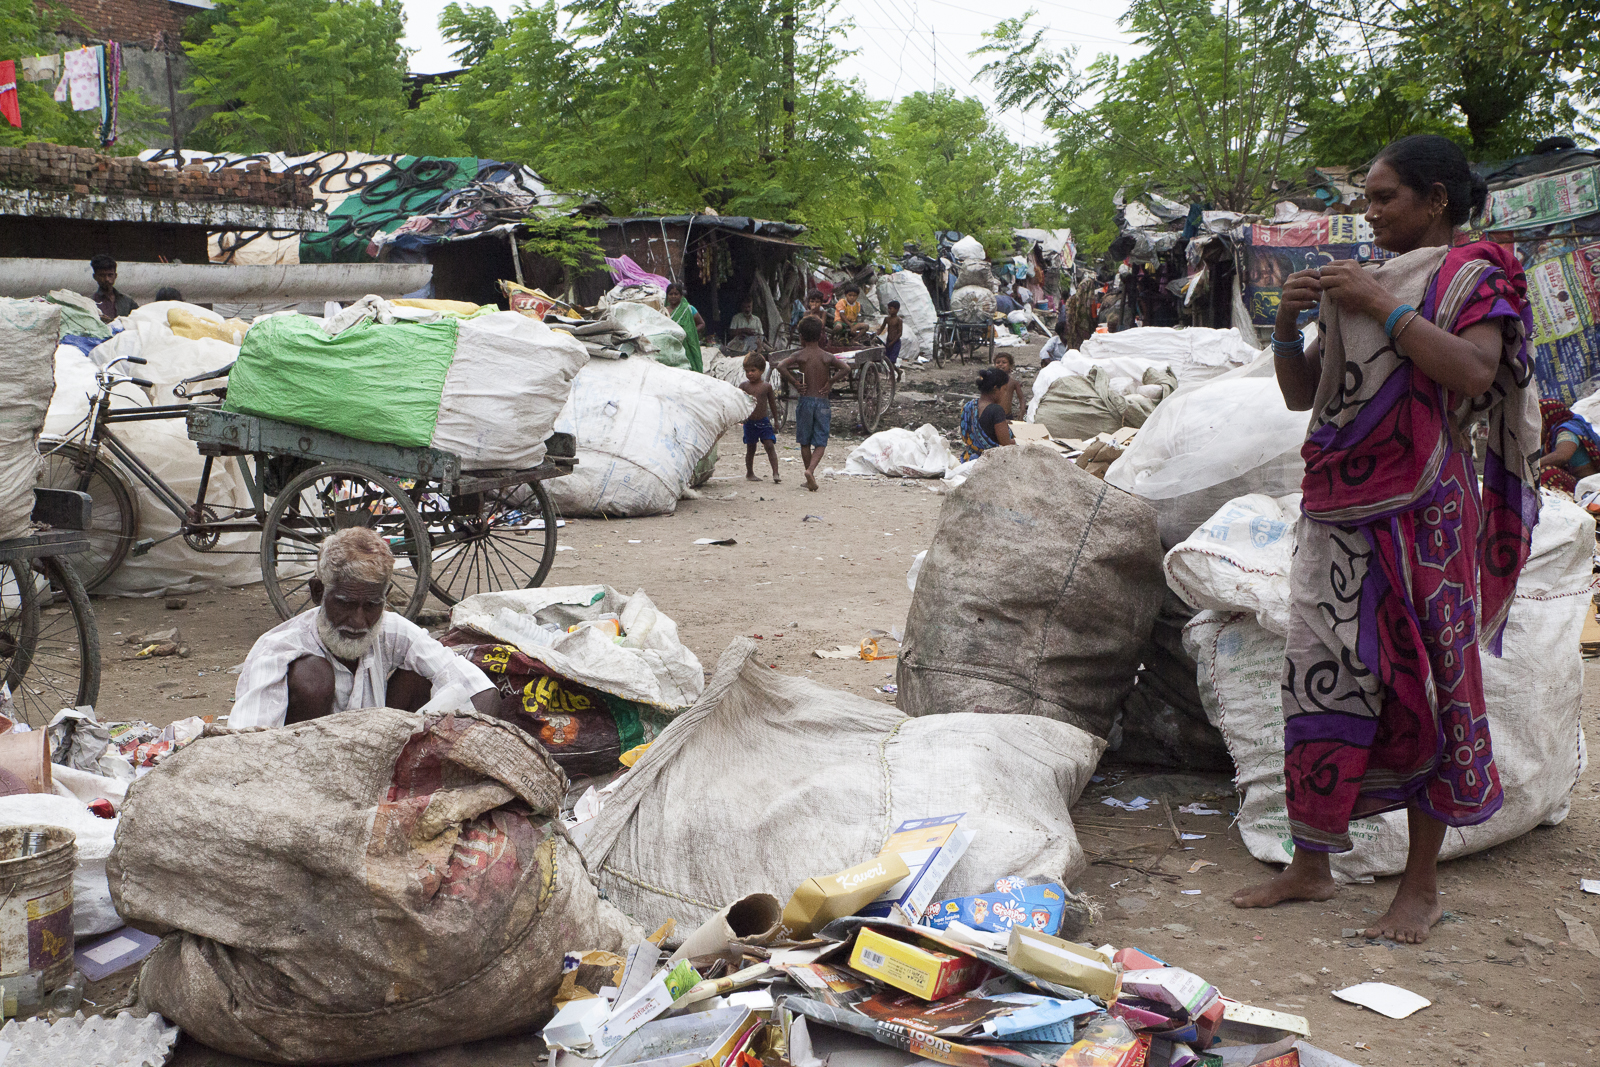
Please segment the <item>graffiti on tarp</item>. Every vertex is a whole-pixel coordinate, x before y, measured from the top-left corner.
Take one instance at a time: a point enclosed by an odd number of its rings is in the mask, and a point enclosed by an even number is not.
[[[1275,321],[1283,284],[1291,273],[1339,260],[1352,259],[1365,262],[1390,258],[1390,254],[1377,247],[1370,225],[1360,215],[1334,214],[1283,224],[1253,224],[1245,227],[1245,249],[1248,305],[1252,322],[1260,326],[1271,326]]]
[[[1600,348],[1596,325],[1600,325],[1600,243],[1575,240],[1548,240],[1516,243],[1515,250],[1525,267],[1534,322],[1532,358],[1540,392],[1547,397],[1557,397],[1569,402],[1583,395],[1582,387],[1600,372]]]

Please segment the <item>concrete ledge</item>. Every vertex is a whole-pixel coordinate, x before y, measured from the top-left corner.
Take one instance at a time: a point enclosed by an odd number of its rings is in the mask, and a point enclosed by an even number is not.
[[[216,230],[250,230],[269,229],[319,233],[327,230],[327,217],[323,212],[308,208],[273,207],[228,201],[178,200],[132,196],[0,188],[0,215],[7,215],[88,220],[108,222],[135,222],[200,226]]]
[[[121,261],[118,267],[117,288],[140,303],[152,301],[158,288],[171,285],[179,289],[187,301],[198,303],[235,302],[291,302],[352,301],[371,293],[391,299],[422,288],[432,279],[432,264],[326,264],[258,265],[169,264]],[[0,258],[0,296],[23,298],[42,295],[54,289],[66,289],[87,294],[95,288],[86,261],[73,259]]]

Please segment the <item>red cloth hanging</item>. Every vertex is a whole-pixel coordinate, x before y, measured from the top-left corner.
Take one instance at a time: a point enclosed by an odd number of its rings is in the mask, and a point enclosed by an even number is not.
[[[16,80],[15,60],[0,61],[0,113],[14,127],[22,127]]]

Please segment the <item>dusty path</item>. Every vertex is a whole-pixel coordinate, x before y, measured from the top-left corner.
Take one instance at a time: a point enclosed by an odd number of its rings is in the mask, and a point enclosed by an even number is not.
[[[1269,871],[1249,856],[1226,817],[1175,816],[1181,830],[1208,835],[1167,854],[1163,867],[1177,882],[1110,865],[1092,865],[1076,883],[1106,906],[1105,918],[1087,935],[1097,943],[1133,944],[1208,978],[1233,997],[1307,1016],[1316,1043],[1368,1067],[1398,1064],[1589,1065],[1600,1037],[1600,959],[1569,943],[1555,908],[1600,926],[1600,898],[1578,892],[1578,876],[1600,878],[1600,776],[1591,770],[1581,782],[1567,822],[1442,868],[1441,885],[1449,918],[1423,947],[1383,946],[1341,936],[1342,929],[1366,926],[1387,904],[1395,880],[1348,888],[1332,903],[1241,913],[1226,903],[1232,891]],[[673,516],[624,521],[574,520],[565,529],[552,584],[606,583],[628,592],[642,588],[679,624],[681,636],[708,667],[735,636],[760,636],[767,663],[870,698],[893,700],[876,689],[892,677],[893,662],[819,660],[811,652],[902,625],[911,599],[904,577],[913,556],[931,540],[941,500],[921,483],[835,477],[812,494],[786,473],[799,465],[792,443],[782,449],[785,484],[745,482],[741,455],[727,448],[715,479]],[[241,661],[255,636],[276,621],[259,586],[191,597],[184,611],[166,611],[160,601],[97,601],[107,651],[101,715],[168,721],[186,715],[225,713],[235,678],[219,671]],[[1108,763],[1074,812],[1085,848],[1116,861],[1116,851],[1147,842],[1158,851],[1173,839],[1159,808],[1131,815],[1100,803],[1101,796],[1168,795],[1173,805],[1209,796],[1235,807],[1228,779],[1167,776]],[[1434,1005],[1398,1023],[1335,1000],[1329,990],[1365,980],[1394,982],[1428,997]],[[190,659],[135,663],[118,636],[177,625],[192,651]],[[526,1042],[499,1042],[405,1061],[429,1065],[525,1063],[531,1054]],[[944,398],[970,394],[971,365],[938,372],[912,370],[907,383]],[[895,421],[915,427],[930,409],[960,408],[957,399],[903,404]],[[187,1044],[177,1062],[190,1067],[239,1063]],[[1600,692],[1592,675],[1586,690],[1585,721],[1593,730]],[[694,547],[696,537],[733,536],[734,547]],[[830,447],[825,466],[841,466],[851,441]],[[1197,859],[1214,864],[1187,874]]]

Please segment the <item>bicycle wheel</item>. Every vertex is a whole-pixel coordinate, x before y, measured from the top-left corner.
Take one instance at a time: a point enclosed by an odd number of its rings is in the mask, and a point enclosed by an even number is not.
[[[101,664],[97,625],[89,597],[73,565],[64,557],[43,557],[33,561],[13,561],[0,570],[0,663],[4,664],[4,680],[11,696],[13,717],[41,728],[61,709],[94,704],[98,697]]]
[[[338,531],[357,526],[369,527],[389,544],[397,560],[388,595],[389,607],[414,620],[427,598],[431,568],[428,531],[415,504],[394,481],[375,470],[359,464],[321,464],[294,477],[274,499],[264,524],[261,542],[262,575],[269,598],[281,619],[288,619],[312,606],[309,581],[313,578],[322,541]]]
[[[774,370],[769,368],[766,378],[767,382],[773,386],[774,392],[771,421],[775,432],[780,435],[785,432],[789,424],[790,417],[789,384]]]
[[[862,365],[858,375],[857,394],[859,419],[866,432],[870,434],[875,432],[888,406],[887,397],[892,391],[892,381],[886,385],[885,378],[893,378],[886,371],[882,363],[873,360]]]
[[[92,457],[79,443],[58,439],[40,439],[38,446],[41,457],[36,485],[43,487],[88,492],[92,500],[91,524],[87,533],[89,549],[75,556],[73,566],[86,590],[92,591],[100,587],[125,561],[136,539],[140,518],[138,500],[124,476],[104,457]]]
[[[942,369],[947,343],[947,328],[941,324],[937,329],[932,351],[932,358],[937,368]]]
[[[537,481],[500,490],[449,498],[449,511],[425,512],[432,549],[432,576],[429,587],[439,600],[452,605],[476,593],[538,587],[545,579],[555,558],[558,538],[557,512],[543,484]]]

